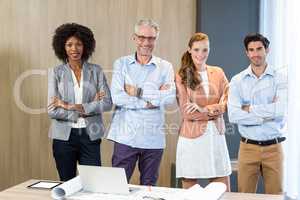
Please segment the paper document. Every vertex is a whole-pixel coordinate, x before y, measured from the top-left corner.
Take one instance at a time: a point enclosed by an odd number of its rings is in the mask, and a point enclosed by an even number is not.
[[[184,195],[184,200],[198,200],[200,196],[200,199],[203,200],[218,200],[223,194],[226,190],[226,186],[224,183],[218,182],[213,182],[204,188],[197,184],[192,187],[193,188],[188,189]]]
[[[81,181],[78,175],[77,177],[70,180],[60,185],[53,189],[51,194],[53,199],[60,200],[64,199],[81,200],[200,200],[218,200],[223,194],[226,190],[226,185],[218,182],[210,183],[207,187],[203,188],[197,184],[189,189],[170,188],[162,187],[137,186],[133,185],[129,185],[131,191],[129,195],[108,194],[102,193],[94,193],[83,191]]]
[[[66,197],[79,192],[81,189],[82,191],[82,186],[81,181],[79,176],[76,177],[52,189],[51,194],[52,198],[57,200],[61,200],[65,198]]]

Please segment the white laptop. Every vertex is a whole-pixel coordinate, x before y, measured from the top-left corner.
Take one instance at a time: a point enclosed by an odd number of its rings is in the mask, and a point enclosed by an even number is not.
[[[123,168],[105,167],[94,166],[82,165],[78,165],[78,170],[81,181],[83,188],[84,191],[95,192],[99,193],[120,194],[129,194],[129,188],[126,177],[125,171]]]

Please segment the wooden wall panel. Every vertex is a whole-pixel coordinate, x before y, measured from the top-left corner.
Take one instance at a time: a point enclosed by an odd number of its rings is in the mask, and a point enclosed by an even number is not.
[[[196,4],[195,0],[92,0],[85,1],[77,0],[0,0],[0,96],[0,108],[1,112],[0,121],[0,190],[31,178],[44,179],[57,179],[57,175],[53,160],[50,141],[47,136],[49,124],[49,120],[45,111],[47,95],[47,69],[60,63],[55,57],[51,45],[52,36],[56,27],[67,22],[75,22],[83,24],[91,28],[94,32],[97,43],[96,51],[91,61],[102,65],[110,80],[113,61],[118,57],[132,53],[134,49],[132,37],[134,23],[141,18],[152,18],[160,24],[161,32],[155,54],[173,63],[174,67],[178,68],[181,55],[186,48],[187,41],[195,29]],[[160,175],[158,185],[169,186],[170,182],[170,164],[175,161],[176,144],[179,119],[179,113],[174,109],[167,112],[167,146],[161,166]],[[112,152],[112,146],[110,142],[104,141],[102,147],[103,165],[109,165]],[[111,113],[105,113],[105,121],[108,126],[111,117]],[[136,172],[131,182],[138,183]],[[26,78],[20,83],[23,74]]]

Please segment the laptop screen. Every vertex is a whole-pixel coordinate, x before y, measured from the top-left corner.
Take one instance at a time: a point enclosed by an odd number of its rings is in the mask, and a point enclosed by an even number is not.
[[[129,189],[126,177],[125,171],[123,168],[105,167],[94,166],[82,165],[78,165],[78,170],[84,191],[103,193],[116,194],[129,194]]]

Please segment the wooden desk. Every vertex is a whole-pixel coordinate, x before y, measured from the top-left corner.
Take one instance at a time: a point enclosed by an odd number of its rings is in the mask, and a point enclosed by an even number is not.
[[[50,196],[50,191],[46,191],[33,189],[28,189],[25,187],[35,182],[37,180],[30,180],[28,181],[10,188],[1,192],[0,193],[0,200],[53,200]],[[221,199],[224,200],[282,200],[284,196],[278,195],[267,195],[257,194],[237,193],[225,193]]]

